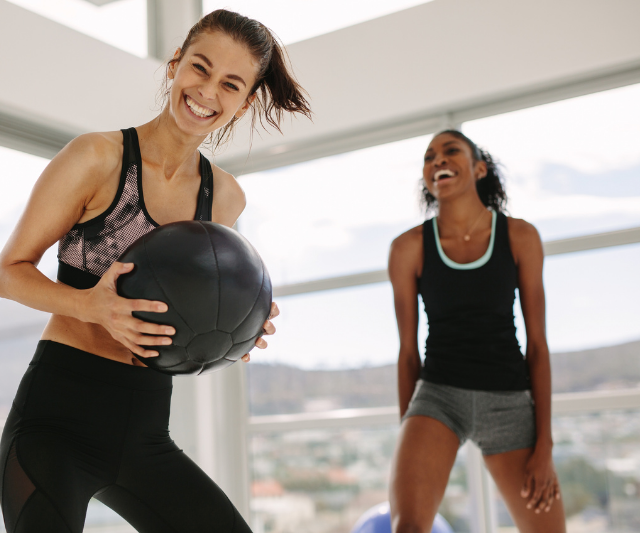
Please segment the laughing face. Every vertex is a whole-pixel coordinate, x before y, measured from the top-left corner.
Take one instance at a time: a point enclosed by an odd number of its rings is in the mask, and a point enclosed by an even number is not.
[[[181,131],[191,135],[204,136],[226,125],[233,117],[240,118],[249,107],[255,96],[249,94],[256,80],[259,65],[244,45],[240,44],[224,33],[219,32],[207,33],[199,36],[188,48],[181,60],[172,62],[169,67],[169,78],[173,80],[170,92],[168,111]],[[175,57],[179,57],[179,50]]]
[[[431,142],[425,154],[423,172],[423,177],[426,187],[433,196],[439,200],[470,192],[475,192],[475,182],[488,174],[486,164],[482,161],[476,161],[473,156],[472,148],[464,141],[446,132],[435,137]]]

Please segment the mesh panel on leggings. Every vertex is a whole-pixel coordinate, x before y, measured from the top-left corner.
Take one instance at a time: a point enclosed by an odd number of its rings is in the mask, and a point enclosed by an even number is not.
[[[128,168],[122,193],[114,209],[101,221],[87,227],[81,226],[72,228],[60,241],[58,256],[59,260],[72,266],[101,277],[108,269],[133,242],[156,227],[149,221],[141,207],[138,188],[138,164],[133,164]]]
[[[7,462],[5,466],[4,480],[2,493],[3,495],[3,512],[8,532],[12,533],[16,526],[20,513],[26,502],[36,489],[34,485],[29,478],[20,465],[17,456],[15,442],[9,452]]]

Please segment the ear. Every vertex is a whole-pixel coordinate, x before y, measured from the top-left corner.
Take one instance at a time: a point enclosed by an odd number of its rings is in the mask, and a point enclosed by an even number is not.
[[[476,182],[477,181],[481,179],[482,179],[487,176],[488,171],[487,166],[485,161],[477,161],[475,165]]]
[[[257,96],[255,92],[247,98],[242,106],[236,111],[235,115],[236,119],[240,119],[246,112],[251,106],[252,104],[255,100]]]
[[[169,79],[174,79],[175,75],[175,71],[177,67],[177,61],[179,57],[181,52],[181,48],[177,48],[172,59],[169,61],[167,69],[167,74]]]

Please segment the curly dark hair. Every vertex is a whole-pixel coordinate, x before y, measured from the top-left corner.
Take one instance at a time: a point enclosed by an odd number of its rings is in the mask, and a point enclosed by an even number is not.
[[[476,181],[476,188],[480,199],[485,206],[493,209],[497,212],[506,212],[507,196],[504,187],[502,173],[499,168],[499,165],[488,152],[480,148],[464,134],[457,130],[443,130],[436,134],[434,138],[440,135],[447,134],[465,142],[470,148],[475,161],[484,161],[487,168],[487,175],[483,178]],[[426,212],[435,211],[437,207],[437,200],[428,190],[422,179],[422,193],[421,202],[424,206]]]

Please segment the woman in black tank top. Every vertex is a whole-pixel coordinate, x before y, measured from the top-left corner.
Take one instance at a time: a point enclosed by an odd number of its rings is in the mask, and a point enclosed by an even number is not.
[[[20,387],[5,425],[0,446],[0,500],[7,533],[81,533],[89,500],[94,496],[120,514],[142,533],[248,532],[248,526],[222,491],[170,438],[168,428],[172,377],[147,368],[131,352],[144,358],[158,355],[152,346],[171,343],[172,328],[135,319],[132,311],[165,312],[167,308],[163,302],[123,299],[116,294],[116,279],[134,266],[116,261],[127,245],[159,225],[181,220],[210,220],[232,227],[245,206],[244,194],[233,177],[213,165],[197,151],[208,136],[216,147],[227,138],[246,111],[277,128],[284,112],[311,114],[304,93],[289,71],[284,53],[272,33],[259,22],[225,10],[216,10],[198,21],[166,67],[166,105],[153,121],[133,129],[83,135],[72,141],[52,160],[36,184],[24,214],[0,256],[0,296],[52,314]],[[44,252],[59,240],[58,284],[51,281],[35,268]],[[276,331],[269,320],[263,325],[267,335]],[[274,304],[270,317],[279,314]],[[255,343],[264,349],[265,340]]]
[[[497,169],[490,156],[459,131],[449,130],[436,134],[425,153],[423,173],[426,208],[437,207],[437,215],[395,239],[391,247],[389,265],[400,339],[398,370],[399,402],[403,421],[393,466],[391,485],[391,510],[394,533],[430,531],[460,445],[468,438],[480,447],[487,465],[520,532],[565,533],[564,513],[552,457],[550,360],[545,334],[545,306],[542,279],[543,249],[537,230],[523,220],[508,218],[502,213],[507,200]],[[525,358],[516,340],[513,310],[516,287],[519,291],[527,336]],[[419,294],[423,299],[429,326],[424,365],[420,360],[417,338]]]

